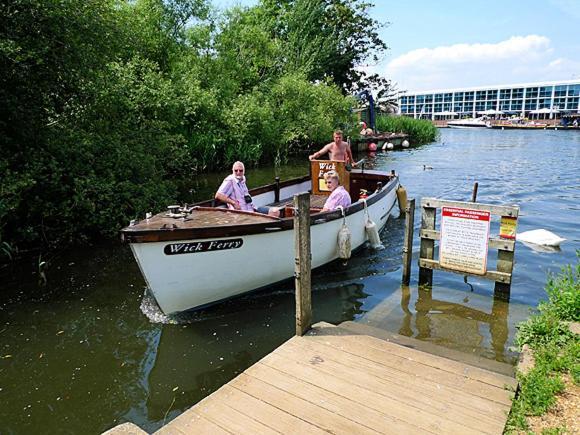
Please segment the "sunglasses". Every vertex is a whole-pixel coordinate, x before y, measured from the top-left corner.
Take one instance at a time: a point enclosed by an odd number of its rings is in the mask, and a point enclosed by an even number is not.
[[[243,173],[245,171],[242,169],[234,169],[234,172],[239,172]]]

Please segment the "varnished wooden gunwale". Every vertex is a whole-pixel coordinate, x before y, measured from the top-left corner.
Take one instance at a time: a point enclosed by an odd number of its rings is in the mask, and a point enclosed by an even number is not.
[[[198,240],[202,239],[236,237],[278,231],[293,230],[293,219],[289,217],[283,219],[269,219],[265,222],[253,223],[246,223],[235,225],[214,225],[195,228],[186,228],[176,226],[181,220],[175,219],[167,227],[141,229],[137,225],[126,227],[121,230],[121,238],[124,243],[146,243],[185,240]],[[356,173],[356,178],[386,183],[379,192],[370,196],[367,200],[367,206],[370,206],[383,198],[394,189],[396,183],[394,180],[398,177],[376,171],[369,171],[362,173]],[[311,216],[311,226],[342,218],[341,209],[329,212],[318,213]],[[361,202],[355,202],[345,210],[345,215],[351,215],[362,211],[365,205]],[[253,196],[275,189],[276,183],[250,190]],[[281,188],[306,181],[310,178],[306,176],[279,183]],[[193,205],[197,207],[207,206],[212,201],[204,201]],[[158,217],[165,213],[161,213],[153,217]],[[222,209],[224,213],[230,210]],[[267,216],[259,215],[263,218]]]

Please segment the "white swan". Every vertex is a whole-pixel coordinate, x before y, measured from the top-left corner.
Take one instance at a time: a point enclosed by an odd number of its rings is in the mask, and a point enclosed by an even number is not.
[[[544,246],[558,247],[558,246],[567,239],[565,239],[547,230],[543,229],[538,229],[516,234],[516,240],[527,243]]]

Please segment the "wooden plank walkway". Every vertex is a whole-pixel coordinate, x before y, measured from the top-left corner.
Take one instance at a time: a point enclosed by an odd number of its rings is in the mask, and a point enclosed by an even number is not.
[[[366,335],[320,322],[305,336],[292,338],[224,386],[159,430],[156,434],[235,433],[261,434],[290,433],[383,434],[420,433],[502,434],[516,386],[516,380],[512,377]]]

